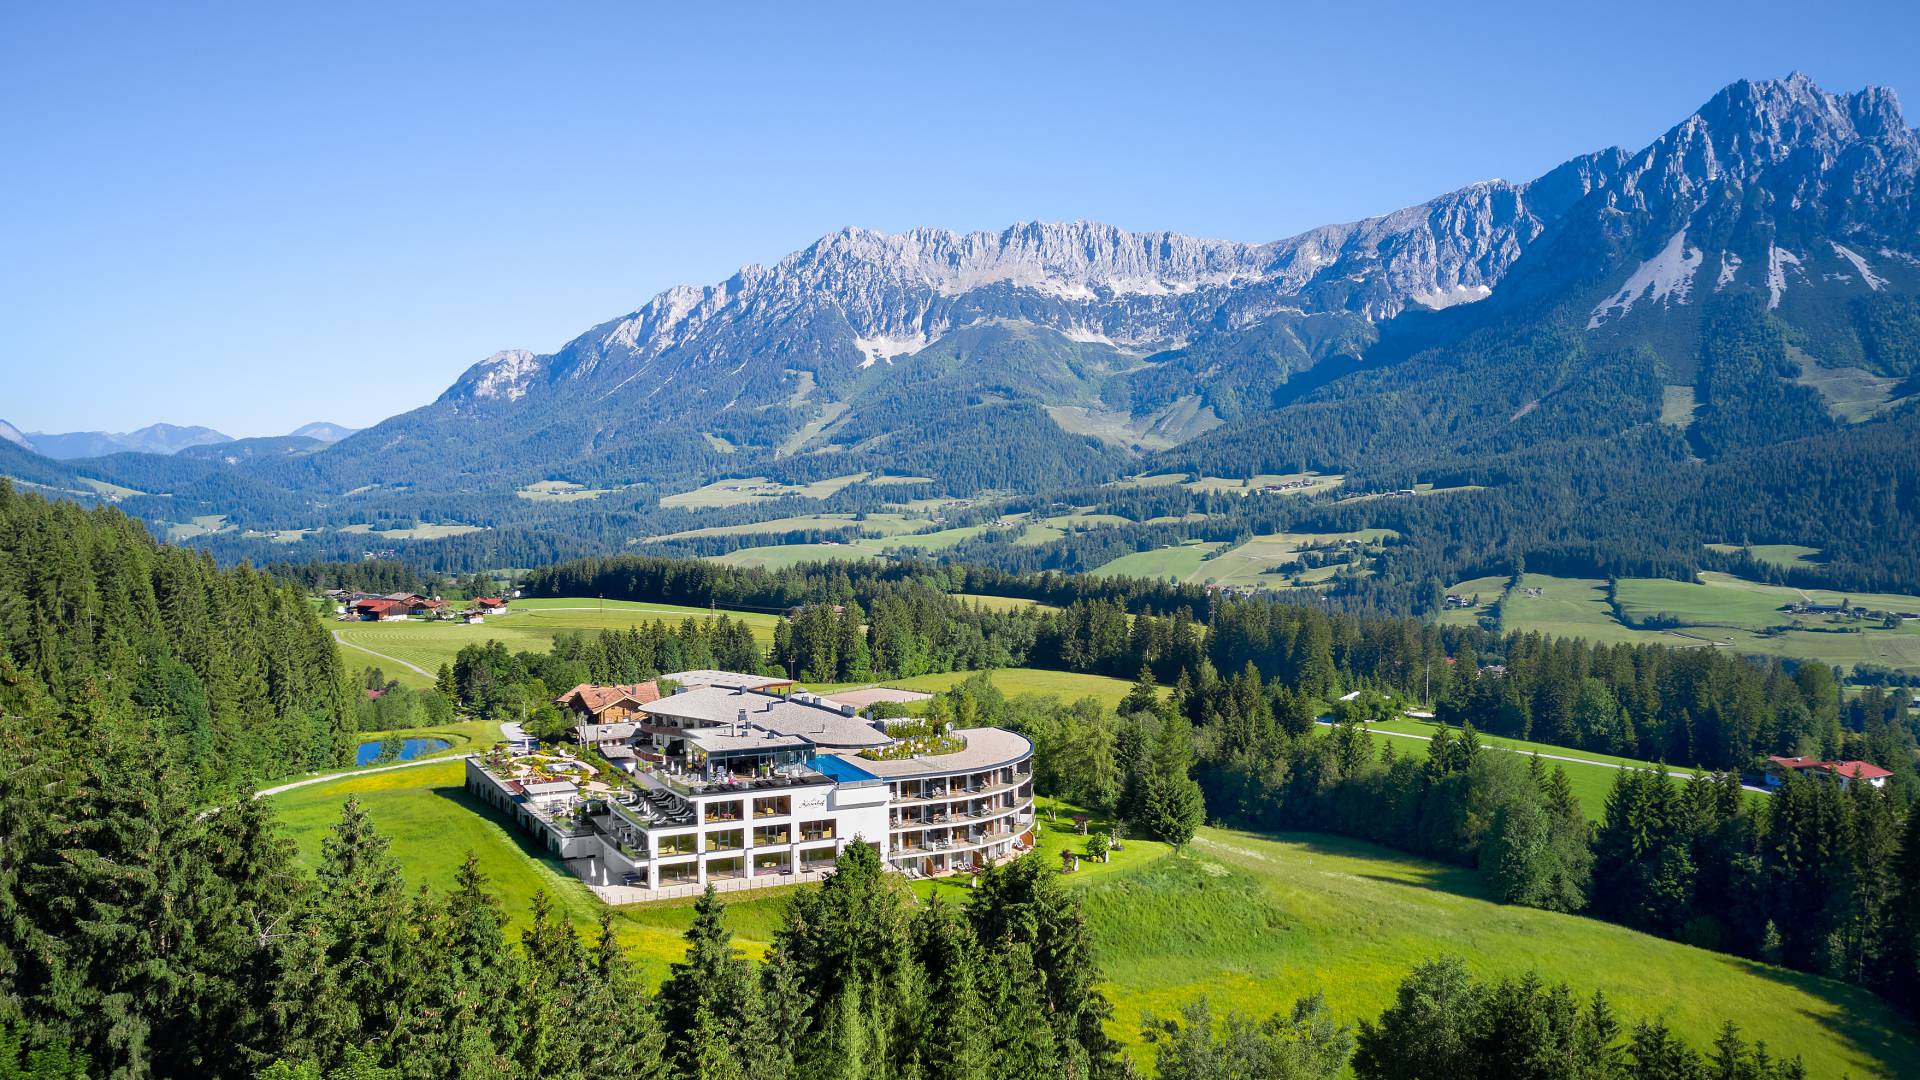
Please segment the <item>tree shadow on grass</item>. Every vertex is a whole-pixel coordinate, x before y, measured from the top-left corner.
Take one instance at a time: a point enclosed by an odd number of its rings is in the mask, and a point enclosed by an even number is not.
[[[521,853],[532,859],[565,881],[577,884],[586,895],[593,896],[590,889],[567,869],[563,861],[551,851],[537,844],[518,823],[497,807],[472,795],[464,786],[429,788],[433,794],[456,804],[465,810],[498,826]]]

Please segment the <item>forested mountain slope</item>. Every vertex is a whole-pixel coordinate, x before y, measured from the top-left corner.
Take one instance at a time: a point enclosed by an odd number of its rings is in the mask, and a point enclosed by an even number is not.
[[[1349,493],[1433,483],[1484,489],[1436,501],[1275,511],[1207,505],[1216,533],[1253,518],[1395,529],[1404,539],[1366,582],[1340,584],[1369,603],[1404,608],[1427,584],[1508,569],[1517,557],[1588,573],[1688,574],[1708,543],[1774,542],[1821,548],[1825,580],[1840,588],[1920,587],[1920,567],[1901,541],[1920,520],[1909,438],[1920,382],[1920,226],[1913,201],[1920,142],[1886,89],[1832,95],[1798,76],[1734,84],[1647,147],[1583,155],[1530,183],[1485,182],[1393,214],[1260,245],[1086,224],[1022,224],[998,233],[839,231],[778,262],[703,288],[678,287],[546,354],[510,349],[475,365],[436,401],[319,450],[167,458],[131,453],[55,464],[0,444],[0,473],[62,492],[98,492],[231,560],[395,553],[443,570],[524,565],[628,547],[698,527],[936,498],[1083,493],[1115,477],[1160,470],[1233,477],[1311,469],[1344,475]],[[660,500],[726,477],[767,477],[793,494],[701,512]],[[968,558],[1072,569],[1074,537],[1019,549],[976,545]],[[1144,527],[1103,537],[1105,547],[1154,542]],[[580,494],[545,500],[538,484],[560,484]],[[798,489],[834,478],[830,496]],[[881,476],[923,478],[885,488]]]

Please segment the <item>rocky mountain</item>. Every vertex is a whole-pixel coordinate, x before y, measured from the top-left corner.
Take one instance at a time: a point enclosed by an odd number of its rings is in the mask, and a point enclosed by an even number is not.
[[[1585,154],[1527,183],[1483,182],[1391,214],[1262,244],[1207,240],[1085,222],[1020,224],[998,232],[840,230],[768,267],[747,267],[718,285],[673,288],[548,353],[506,349],[473,366],[433,403],[320,448],[288,441],[157,464],[88,465],[90,478],[153,495],[154,506],[222,514],[238,500],[272,507],[243,521],[258,530],[419,519],[493,526],[465,547],[526,542],[488,565],[526,565],[594,535],[624,545],[705,521],[658,500],[726,476],[801,483],[864,473],[920,478],[914,496],[1059,491],[1131,472],[1168,469],[1241,476],[1312,466],[1376,488],[1444,478],[1489,492],[1471,501],[1478,539],[1455,538],[1434,577],[1505,547],[1552,555],[1593,576],[1604,522],[1626,523],[1616,546],[1658,551],[1638,569],[1665,573],[1730,535],[1823,538],[1835,500],[1878,491],[1858,536],[1821,547],[1865,582],[1911,502],[1886,459],[1915,415],[1920,386],[1920,223],[1913,200],[1920,145],[1889,90],[1834,95],[1797,76],[1733,84],[1646,147]],[[1459,525],[1409,519],[1387,527],[1439,538]],[[854,486],[843,504],[909,491]],[[1618,504],[1629,495],[1697,503]]]
[[[895,425],[906,393],[935,395],[945,409],[942,437],[966,440],[1005,425],[1022,426],[1041,455],[1116,462],[1130,449],[1165,447],[1267,403],[1269,389],[1331,356],[1358,357],[1381,319],[1480,301],[1571,204],[1613,179],[1626,154],[1610,150],[1577,159],[1530,183],[1484,182],[1395,213],[1260,245],[1128,231],[1098,223],[1024,223],[999,232],[841,230],[768,267],[750,266],[716,286],[672,288],[630,313],[595,327],[550,355],[506,349],[470,368],[437,402],[348,439],[315,464],[331,486],[398,482],[461,445],[460,464],[439,479],[468,486],[503,462],[524,463],[521,479],[631,480],[635,467],[659,468],[664,455],[706,470],[762,459],[801,469],[838,468],[883,447],[891,458],[938,456],[938,448]],[[912,369],[919,355],[948,356],[996,325],[1014,330],[998,340],[995,375],[940,365],[947,376],[934,388]],[[1021,373],[1067,351],[1085,359],[1073,378],[1028,386]],[[1008,475],[989,486],[1041,484],[1051,477]],[[1236,352],[1257,354],[1246,366],[1216,359]]]
[[[1623,433],[1656,421],[1683,435],[1691,453],[1708,461],[1735,450],[1859,424],[1907,408],[1920,389],[1920,225],[1912,197],[1920,162],[1920,134],[1907,127],[1890,90],[1832,95],[1796,74],[1784,80],[1735,83],[1646,148],[1625,158],[1611,178],[1575,202],[1512,264],[1494,296],[1463,317],[1432,321],[1393,367],[1357,373],[1182,448],[1176,456],[1194,463],[1225,453],[1243,463],[1298,461],[1307,452],[1334,465],[1356,460],[1351,432],[1370,432],[1365,454],[1413,463],[1476,456],[1581,430]]]

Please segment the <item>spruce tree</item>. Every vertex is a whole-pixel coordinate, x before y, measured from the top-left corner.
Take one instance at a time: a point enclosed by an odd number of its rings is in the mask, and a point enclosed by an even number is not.
[[[1164,719],[1154,745],[1140,824],[1150,836],[1180,848],[1191,839],[1204,820],[1205,806],[1201,789],[1191,776],[1193,753],[1190,729],[1184,717],[1175,714]]]

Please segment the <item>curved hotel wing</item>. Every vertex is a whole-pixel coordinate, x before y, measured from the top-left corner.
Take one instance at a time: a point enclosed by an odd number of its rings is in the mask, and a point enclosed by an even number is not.
[[[762,691],[768,680],[705,670],[672,677],[683,689],[642,706],[626,742],[583,749],[579,758],[557,751],[512,756],[501,751],[467,760],[467,786],[476,796],[504,810],[586,881],[613,900],[675,896],[711,884],[726,889],[782,884],[820,877],[851,842],[873,845],[892,868],[913,876],[965,872],[1026,850],[1033,842],[1032,746],[1022,735],[991,727],[897,740],[884,722],[861,718],[854,707],[803,693],[784,698]]]

